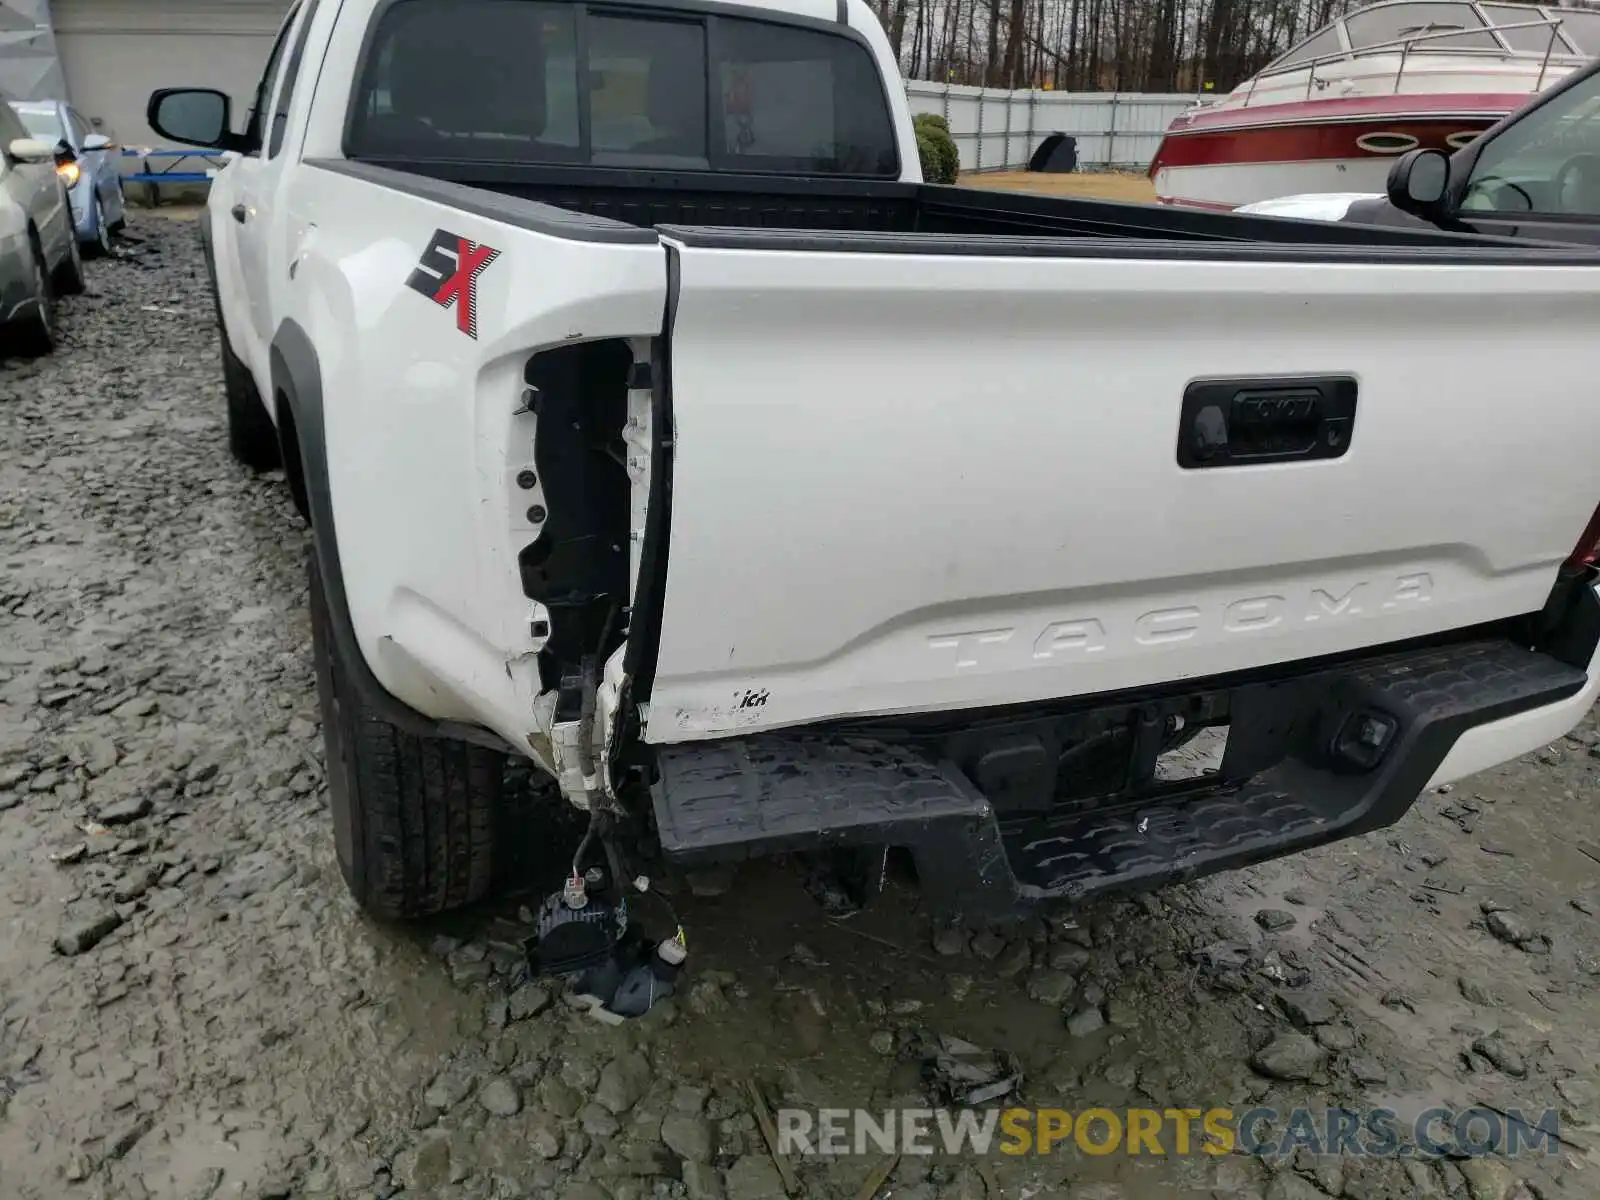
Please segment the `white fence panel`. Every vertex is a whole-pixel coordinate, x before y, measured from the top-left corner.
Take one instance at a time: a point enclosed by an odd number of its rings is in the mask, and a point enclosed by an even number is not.
[[[1147,169],[1171,120],[1194,103],[1194,97],[1184,94],[1108,93],[1069,93],[1039,90],[1003,90],[911,80],[905,85],[912,113],[929,112],[944,115],[958,149],[963,171],[1022,169],[1045,136],[1058,131],[1076,139],[1079,169]]]

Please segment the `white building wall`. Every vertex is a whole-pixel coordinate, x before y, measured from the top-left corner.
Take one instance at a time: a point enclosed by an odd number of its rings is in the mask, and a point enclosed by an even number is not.
[[[170,86],[202,86],[223,89],[233,97],[237,127],[253,102],[254,92],[290,0],[53,0],[52,15],[69,98],[82,114],[124,146],[155,146],[163,143],[145,123],[146,104],[153,89]]]

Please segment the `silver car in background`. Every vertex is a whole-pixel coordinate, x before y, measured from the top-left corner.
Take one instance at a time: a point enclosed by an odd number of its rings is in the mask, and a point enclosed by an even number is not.
[[[65,184],[56,167],[73,159],[72,150],[30,136],[4,95],[0,95],[0,321],[7,349],[31,356],[49,353],[56,345],[55,301],[59,295],[80,293],[84,287],[82,262]]]
[[[110,137],[92,128],[88,121],[67,103],[56,99],[12,100],[10,104],[31,136],[54,144],[60,142],[72,150],[75,157],[57,168],[67,187],[78,240],[86,251],[109,254],[112,234],[121,230],[127,220],[118,153]]]

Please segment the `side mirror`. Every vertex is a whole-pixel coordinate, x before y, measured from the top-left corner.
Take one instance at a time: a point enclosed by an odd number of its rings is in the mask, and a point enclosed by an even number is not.
[[[54,163],[56,155],[56,146],[36,138],[20,138],[11,141],[7,147],[8,156],[19,163],[35,164]]]
[[[82,147],[85,152],[95,152],[110,149],[112,145],[111,139],[103,133],[92,133],[85,138]]]
[[[147,107],[147,124],[159,134],[176,142],[208,148],[243,149],[245,138],[231,132],[231,98],[223,91],[207,88],[159,89],[152,94]]]
[[[1437,149],[1414,149],[1404,154],[1394,162],[1387,179],[1387,198],[1396,208],[1428,220],[1433,220],[1443,215],[1450,168],[1450,157]]]

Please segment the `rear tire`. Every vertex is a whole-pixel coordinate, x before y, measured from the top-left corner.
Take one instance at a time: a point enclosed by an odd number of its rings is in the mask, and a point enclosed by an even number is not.
[[[33,277],[34,302],[8,329],[9,339],[18,353],[25,357],[42,357],[51,354],[56,347],[55,311],[55,295],[42,246],[35,232],[29,229],[30,271]]]
[[[107,221],[103,202],[97,192],[94,198],[94,219],[95,239],[92,245],[92,253],[94,257],[107,257],[112,253],[111,238],[111,231]]]
[[[67,256],[56,269],[53,278],[56,295],[78,295],[83,293],[86,287],[81,250],[77,239],[76,228],[69,229]]]
[[[337,860],[348,889],[365,912],[380,919],[413,919],[437,914],[479,900],[490,892],[494,874],[493,835],[502,798],[505,755],[455,740],[417,737],[385,721],[364,705],[349,683],[332,641],[331,617],[314,549],[309,568],[311,626]]]
[[[259,472],[273,469],[281,464],[281,453],[277,430],[262,401],[249,371],[232,351],[226,328],[222,321],[219,307],[218,328],[227,414],[228,445],[231,455],[244,466]]]

